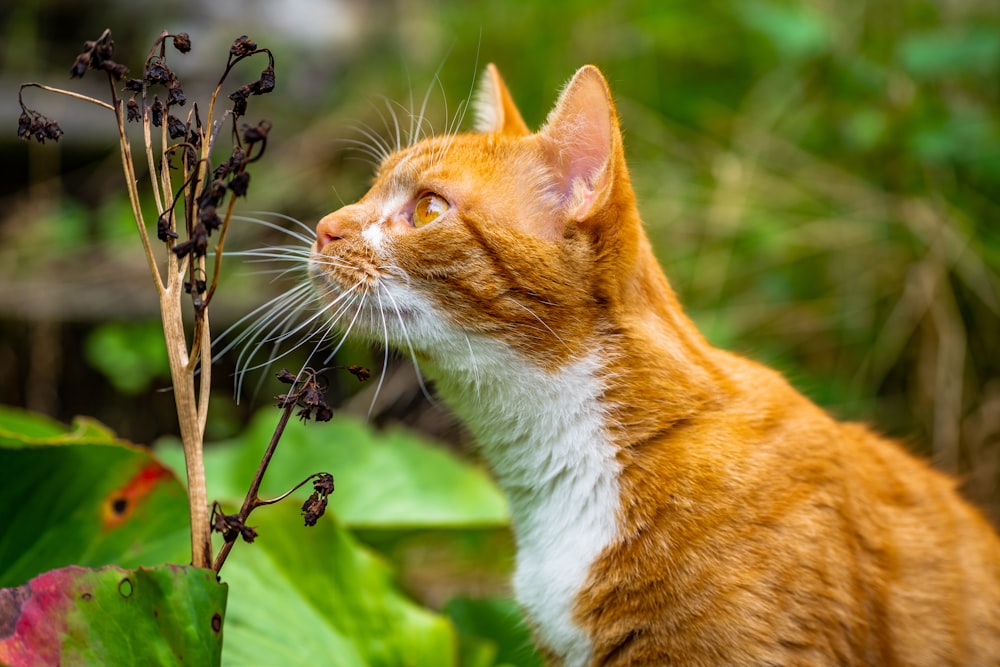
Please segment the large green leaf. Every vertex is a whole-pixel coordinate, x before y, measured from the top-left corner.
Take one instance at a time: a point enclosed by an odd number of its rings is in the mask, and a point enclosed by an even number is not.
[[[190,555],[187,505],[184,489],[173,473],[147,451],[114,438],[108,430],[92,422],[80,421],[70,428],[27,413],[0,407],[0,468],[5,474],[0,490],[0,508],[5,518],[0,524],[0,586],[18,586],[41,572],[71,564],[96,567],[113,563],[125,567],[189,562]]]
[[[226,604],[226,585],[218,583],[210,570],[176,566],[130,570],[111,566],[95,570],[72,566],[42,573],[18,588],[0,589],[0,664],[16,667],[33,667],[37,665],[113,665],[117,667],[185,664],[210,666],[219,664],[222,645],[222,630]]]
[[[280,494],[314,472],[326,471],[335,475],[336,491],[330,498],[330,508],[346,526],[362,528],[394,528],[500,526],[508,524],[507,502],[483,469],[462,461],[444,449],[403,430],[377,431],[360,421],[338,415],[329,423],[289,422],[264,481],[262,496]],[[241,500],[273,432],[279,413],[273,409],[258,413],[245,433],[238,439],[207,447],[205,457],[210,497],[231,502]],[[155,449],[162,459],[179,469],[183,461],[179,443],[163,442]]]
[[[238,666],[256,664],[311,667],[317,664],[348,667],[415,665],[447,667],[456,663],[457,644],[453,628],[447,620],[411,602],[397,591],[390,567],[329,518],[305,529],[297,506],[284,504],[259,509],[250,519],[260,534],[254,544],[237,544],[220,574],[231,586],[223,664]]]

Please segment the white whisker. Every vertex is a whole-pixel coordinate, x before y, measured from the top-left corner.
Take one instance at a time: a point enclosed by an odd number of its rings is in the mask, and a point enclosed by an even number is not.
[[[274,230],[278,231],[292,238],[305,244],[307,249],[315,239],[315,230],[294,218],[285,215],[283,219],[294,223],[302,228],[303,232],[296,231],[262,218],[243,215],[233,215],[234,219],[259,225]]]
[[[387,324],[379,290],[374,293],[378,302],[378,312],[381,318],[383,333],[383,349],[384,349],[382,370],[369,407],[367,417],[370,418],[374,410],[384,382],[388,369],[389,341]]]
[[[568,349],[571,349],[569,345],[546,323],[532,310],[512,297],[510,300],[516,305],[522,308],[538,321],[547,331]]]
[[[474,384],[477,396],[481,395],[480,375],[475,353],[470,339],[467,333],[463,333],[469,350],[469,358],[472,365],[473,376]]]
[[[276,212],[264,211],[248,211],[245,213],[257,216],[268,216],[292,223],[294,225],[301,228],[307,236],[305,238],[310,238],[314,236],[315,232],[314,228],[292,216]],[[286,233],[300,239],[304,237],[295,234],[288,228],[272,223],[262,218],[257,218],[246,216],[233,216],[237,219],[244,219],[250,222],[258,223],[267,225],[278,231]]]
[[[398,305],[388,288],[381,285],[380,286],[388,298],[396,314],[396,318],[399,324],[401,333],[411,358],[421,392],[429,401],[435,402],[429,391],[425,383],[417,361],[415,349],[413,345],[403,317]]]

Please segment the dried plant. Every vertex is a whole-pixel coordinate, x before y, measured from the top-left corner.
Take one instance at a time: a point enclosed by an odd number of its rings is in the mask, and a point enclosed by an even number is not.
[[[27,88],[39,88],[97,105],[113,113],[118,130],[122,166],[131,207],[159,301],[186,466],[191,522],[192,564],[198,567],[212,567],[211,530],[202,452],[211,381],[209,307],[217,288],[222,265],[223,247],[237,198],[246,195],[250,180],[249,166],[263,155],[270,127],[266,121],[251,125],[241,123],[251,97],[271,92],[275,86],[273,54],[243,35],[232,43],[222,75],[213,91],[205,115],[194,102],[182,113],[187,101],[180,80],[168,63],[168,43],[181,55],[192,50],[188,34],[163,32],[154,42],[144,62],[141,77],[129,78],[128,69],[117,61],[109,29],[97,39],[86,43],[69,71],[72,78],[80,78],[92,70],[105,72],[110,88],[110,102],[34,82],[21,84],[18,135],[25,140],[58,140],[63,133],[57,123],[25,105],[22,97]],[[221,112],[217,108],[222,89],[237,64],[251,57],[266,58],[267,64],[257,80],[241,86],[227,96],[232,105]],[[149,178],[140,180],[126,124],[139,123]],[[151,198],[158,212],[155,236],[166,251],[162,269],[143,212],[143,199]],[[194,315],[191,331],[186,330],[183,317],[187,299]],[[214,158],[227,134],[229,153],[222,160]],[[215,242],[212,262],[209,244]]]
[[[311,368],[305,368],[296,375],[284,369],[277,374],[278,380],[291,386],[288,392],[277,396],[277,406],[283,410],[281,417],[248,490],[241,508],[237,514],[223,514],[219,503],[213,504],[212,529],[223,534],[224,543],[213,565],[214,571],[219,572],[238,537],[252,543],[257,534],[255,529],[246,525],[249,515],[260,506],[273,504],[286,498],[309,481],[313,481],[314,491],[302,508],[305,524],[312,527],[326,510],[328,495],[334,491],[334,480],[332,475],[326,472],[314,473],[281,495],[271,499],[260,499],[259,491],[263,478],[277,445],[294,410],[299,407],[298,417],[303,420],[329,421],[332,417],[332,410],[326,401],[324,377]],[[367,378],[367,369],[352,366],[346,369],[361,379]]]

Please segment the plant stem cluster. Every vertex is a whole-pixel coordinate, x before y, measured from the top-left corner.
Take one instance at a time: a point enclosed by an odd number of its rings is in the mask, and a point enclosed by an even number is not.
[[[283,368],[277,375],[278,381],[292,386],[288,392],[277,396],[278,407],[284,410],[249,488],[240,511],[235,514],[224,514],[218,502],[213,507],[212,527],[214,531],[222,533],[224,542],[213,566],[218,573],[239,536],[246,542],[252,542],[257,535],[256,529],[245,524],[250,514],[258,507],[279,502],[312,480],[314,491],[301,507],[305,525],[314,526],[327,507],[328,497],[334,490],[334,478],[330,473],[322,472],[312,474],[280,496],[270,499],[260,499],[259,490],[264,476],[285,428],[295,409],[299,408],[298,416],[303,420],[328,421],[332,416],[332,410],[326,400],[326,380],[319,372],[307,367],[296,375]],[[367,376],[367,370],[357,365],[346,369],[360,379]]]
[[[283,495],[266,501],[258,496],[261,482],[288,420],[296,407],[301,420],[329,421],[333,413],[325,398],[325,379],[310,368],[296,375],[284,370],[277,377],[291,388],[277,399],[282,415],[238,514],[225,514],[216,501],[209,516],[202,450],[210,389],[211,361],[208,309],[219,280],[224,242],[237,198],[246,196],[250,182],[248,167],[263,156],[271,125],[265,120],[254,125],[236,122],[246,114],[249,98],[272,92],[276,86],[273,54],[244,35],[233,41],[223,72],[212,94],[204,118],[194,102],[184,115],[178,110],[188,103],[180,80],[168,62],[168,42],[182,55],[193,48],[188,34],[163,32],[154,42],[144,62],[142,77],[129,79],[127,68],[117,62],[109,29],[96,40],[87,42],[71,68],[71,78],[83,77],[89,70],[104,71],[110,84],[110,102],[37,83],[22,84],[19,96],[22,110],[17,134],[23,139],[58,140],[63,133],[56,122],[25,106],[20,94],[30,86],[83,100],[114,112],[119,133],[121,159],[132,210],[158,296],[185,456],[192,530],[192,565],[220,569],[238,537],[252,543],[258,533],[245,523],[253,509],[282,500],[311,480],[314,491],[302,507],[305,524],[312,527],[326,510],[328,496],[335,488],[331,473],[314,473]],[[267,64],[255,81],[242,85],[227,97],[233,104],[216,119],[216,106],[223,86],[235,66],[251,57],[267,57]],[[160,269],[142,212],[140,182],[148,182],[157,211],[155,238],[166,247],[166,272]],[[126,123],[140,123],[149,179],[138,179]],[[220,133],[228,125],[230,140],[229,156],[214,163],[212,154]],[[189,295],[194,311],[194,326],[190,336],[185,328],[181,295]],[[212,556],[211,531],[221,532],[225,541],[218,555]],[[361,380],[368,379],[368,370],[357,365],[345,368]],[[216,239],[213,268],[209,271],[207,261],[212,234]]]
[[[91,71],[103,72],[109,82],[109,102],[38,83],[23,83],[18,94],[21,108],[17,135],[26,140],[57,140],[64,134],[56,122],[23,104],[24,89],[38,88],[82,100],[113,112],[117,125],[122,166],[132,211],[159,299],[180,429],[184,446],[192,529],[192,564],[209,568],[213,562],[207,497],[202,452],[211,378],[210,334],[208,309],[220,276],[224,242],[237,197],[246,197],[250,181],[249,166],[264,154],[270,124],[240,125],[237,121],[246,114],[248,98],[275,90],[273,54],[243,35],[232,43],[222,74],[212,93],[204,116],[196,103],[189,105],[184,89],[168,58],[168,45],[182,55],[192,50],[189,34],[162,32],[154,42],[145,59],[140,77],[130,78],[128,69],[117,60],[110,30],[105,30],[97,40],[87,41],[70,69],[70,78],[79,78]],[[215,113],[222,88],[236,66],[246,59],[266,57],[267,65],[256,81],[242,86],[229,97],[233,107]],[[143,200],[151,199],[157,210],[155,238],[167,249],[165,268],[161,269],[143,214]],[[140,124],[148,178],[140,178],[133,156],[133,143],[125,129],[128,123]],[[217,140],[227,126],[231,149],[224,159],[213,163],[213,152],[223,143]],[[187,331],[182,297],[189,294],[194,313],[193,331]],[[212,267],[208,267],[209,244],[214,235],[215,255]]]

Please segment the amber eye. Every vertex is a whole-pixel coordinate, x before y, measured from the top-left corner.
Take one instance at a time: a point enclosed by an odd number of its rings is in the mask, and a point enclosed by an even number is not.
[[[419,228],[431,223],[447,211],[450,207],[447,201],[443,198],[435,194],[427,194],[420,197],[415,206],[412,218],[412,223],[414,227]]]

